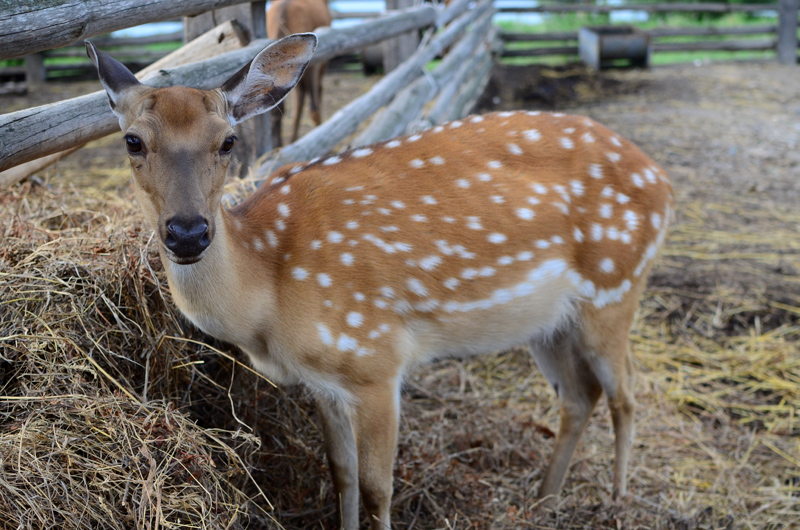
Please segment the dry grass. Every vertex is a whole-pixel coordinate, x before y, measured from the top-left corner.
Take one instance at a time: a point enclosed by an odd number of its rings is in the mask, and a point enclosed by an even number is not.
[[[256,376],[220,345],[203,346],[174,310],[148,233],[130,202],[114,193],[47,189],[26,184],[2,195],[0,374],[0,524],[10,528],[256,528],[277,526],[272,517],[288,528],[334,528],[332,496],[317,429],[307,400],[300,392],[284,393]],[[637,438],[631,469],[631,497],[621,506],[610,501],[613,435],[604,403],[598,409],[579,449],[557,510],[545,510],[533,498],[559,419],[550,391],[524,350],[465,362],[442,361],[412,375],[407,386],[396,476],[396,528],[789,528],[800,526],[800,428],[797,417],[800,389],[798,264],[797,241],[788,237],[800,217],[784,211],[760,212],[761,224],[737,233],[701,229],[710,224],[723,225],[713,204],[695,213],[689,203],[675,228],[632,336],[640,370]],[[779,265],[780,302],[768,278],[754,289],[694,283],[711,264],[761,278]],[[700,275],[685,264],[700,263]]]
[[[800,231],[800,215],[786,190],[746,168],[790,176],[791,167],[740,156],[732,172],[726,142],[715,151],[697,148],[701,140],[722,136],[700,128],[707,115],[689,127],[677,123],[696,111],[675,115],[685,98],[683,77],[672,104],[654,85],[637,97],[663,101],[664,122],[653,123],[654,113],[595,107],[589,113],[612,125],[614,116],[628,116],[620,132],[643,143],[647,151],[663,155],[679,191],[678,218],[645,297],[632,337],[639,377],[637,385],[637,432],[630,470],[630,497],[620,504],[612,502],[613,433],[607,407],[601,402],[574,457],[557,510],[547,510],[533,498],[552,446],[559,415],[552,394],[527,352],[519,350],[463,362],[440,361],[410,375],[405,391],[395,478],[394,527],[400,529],[517,529],[521,528],[610,529],[800,529]],[[333,497],[313,408],[301,390],[277,389],[251,372],[237,353],[200,335],[180,317],[173,305],[151,237],[130,199],[127,168],[112,155],[91,165],[92,155],[64,160],[70,174],[52,178],[53,188],[27,184],[0,193],[0,528],[335,528]],[[719,173],[758,182],[753,194],[740,193],[736,179],[712,186]],[[745,133],[713,123],[714,131],[734,130],[734,139],[747,145]],[[724,92],[714,91],[713,100],[725,106]],[[762,77],[743,76],[748,84]],[[788,159],[782,152],[768,160]]]

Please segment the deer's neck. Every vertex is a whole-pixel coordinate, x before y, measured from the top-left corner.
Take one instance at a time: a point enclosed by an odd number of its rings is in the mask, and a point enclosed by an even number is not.
[[[273,327],[272,323],[276,314],[270,271],[266,263],[259,263],[256,268],[248,260],[247,251],[235,237],[239,220],[220,207],[216,215],[214,239],[201,260],[191,265],[179,265],[169,260],[162,254],[162,258],[175,303],[189,320],[206,333],[220,339],[252,351],[264,348],[264,333]]]

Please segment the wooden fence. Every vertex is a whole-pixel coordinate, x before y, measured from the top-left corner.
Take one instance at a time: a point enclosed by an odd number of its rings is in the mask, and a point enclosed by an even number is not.
[[[483,61],[468,75],[470,82],[454,87],[453,76],[440,74],[434,90],[426,94],[428,100],[441,92],[456,93],[456,97],[449,98],[449,108],[439,112],[439,119],[463,114],[488,80],[491,50],[498,48],[490,43],[493,8],[490,0],[455,0],[446,8],[437,8],[429,4],[394,12],[358,25],[339,29],[321,28],[317,31],[319,42],[313,62],[324,61],[409,32],[426,31],[423,43],[412,55],[378,82],[371,91],[354,101],[296,143],[271,154],[266,163],[257,169],[257,173],[266,176],[276,164],[324,155],[351,134],[380,108],[391,104],[397,95],[425,73],[426,64],[449,49],[445,57],[457,53],[457,59],[443,60],[439,68],[453,69],[467,63],[466,58],[479,58]],[[74,148],[118,130],[118,123],[108,107],[106,94],[99,91],[88,95],[0,116],[0,172],[47,155]],[[207,89],[219,86],[270,42],[266,39],[255,39],[245,47],[204,61],[171,68],[161,68],[144,79],[149,86],[162,86],[180,84]],[[40,42],[13,43],[13,54],[22,55],[43,49]],[[420,104],[419,116],[405,116],[418,122],[432,119],[429,115],[423,118]],[[42,10],[40,25],[48,25],[48,14]],[[92,4],[105,3],[117,5],[117,0],[94,0]],[[84,20],[75,20],[75,28],[84,28]],[[383,133],[376,132],[370,141],[380,140]],[[35,21],[27,21],[31,31],[36,31]],[[10,48],[3,47],[0,55],[8,56]],[[0,22],[4,14],[0,6]],[[102,31],[108,31],[108,25],[104,25]],[[477,71],[482,77],[474,79]],[[0,183],[5,181],[1,172]]]
[[[649,13],[712,13],[721,14],[735,12],[777,12],[777,21],[773,24],[749,25],[734,27],[687,27],[683,28],[665,27],[647,30],[653,41],[652,52],[719,51],[775,51],[779,62],[786,64],[796,64],[798,45],[798,11],[800,4],[797,0],[781,0],[773,4],[683,3],[605,5],[583,4],[573,4],[504,8],[497,9],[501,13],[534,13],[547,14],[570,13],[608,13],[616,11],[639,11]],[[570,32],[524,33],[504,33],[500,36],[505,44],[523,42],[536,44],[524,49],[515,49],[506,45],[502,57],[535,57],[559,55],[578,57],[578,31]],[[663,42],[666,37],[682,37],[754,36],[762,36],[757,39],[696,40],[683,42]]]

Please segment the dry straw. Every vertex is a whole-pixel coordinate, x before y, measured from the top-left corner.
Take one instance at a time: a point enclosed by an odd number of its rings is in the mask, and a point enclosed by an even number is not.
[[[220,344],[210,343],[184,322],[173,307],[150,236],[124,190],[121,194],[90,190],[78,192],[24,184],[0,196],[0,528],[274,528],[334,528],[334,500],[310,400],[300,393],[276,388],[241,364],[242,356]],[[611,501],[612,433],[605,404],[600,405],[576,455],[558,509],[544,509],[533,497],[559,421],[551,393],[524,350],[463,362],[440,362],[413,373],[405,390],[393,514],[396,528],[800,528],[800,361],[798,350],[800,303],[800,217],[794,212],[768,210],[733,198],[725,205],[685,203],[632,335],[639,370],[636,443],[631,468],[631,497],[618,506]],[[744,228],[733,218],[746,207],[759,222]]]

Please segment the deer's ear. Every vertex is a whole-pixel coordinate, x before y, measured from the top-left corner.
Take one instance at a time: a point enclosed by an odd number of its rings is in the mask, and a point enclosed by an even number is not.
[[[231,77],[220,89],[228,103],[228,116],[231,124],[235,125],[253,116],[266,112],[281,102],[301,78],[312,57],[317,44],[317,37],[310,33],[291,35],[275,42],[265,48],[248,64]]]
[[[112,111],[121,120],[122,116],[119,110],[119,103],[129,89],[140,86],[141,85],[137,78],[121,63],[110,56],[100,51],[89,41],[85,41],[87,54],[95,65],[98,71],[99,78],[107,93]]]

